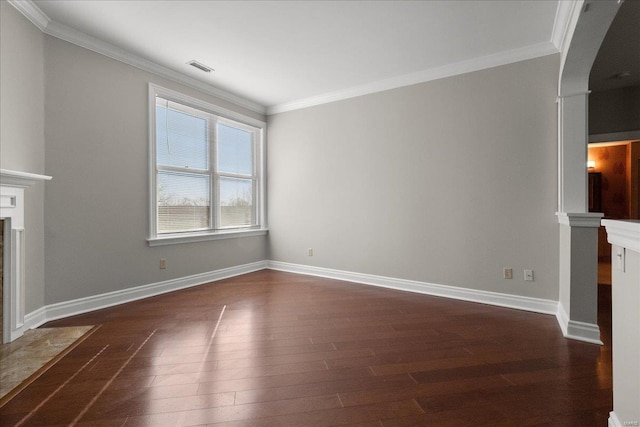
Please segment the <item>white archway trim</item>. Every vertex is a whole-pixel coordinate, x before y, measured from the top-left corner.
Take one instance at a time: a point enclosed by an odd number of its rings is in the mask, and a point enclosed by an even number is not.
[[[597,324],[597,238],[601,214],[591,214],[587,212],[587,165],[589,74],[603,40],[620,6],[620,2],[612,1],[575,0],[571,5],[567,27],[562,42],[558,94],[558,208],[559,234],[559,300],[558,321],[566,337],[588,342],[599,342],[599,328]]]

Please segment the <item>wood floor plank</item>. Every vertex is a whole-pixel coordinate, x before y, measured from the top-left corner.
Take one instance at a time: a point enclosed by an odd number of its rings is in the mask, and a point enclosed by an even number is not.
[[[333,394],[338,394],[357,391],[371,390],[379,388],[389,387],[396,388],[413,386],[415,383],[411,377],[407,375],[395,375],[382,378],[374,377],[364,377],[344,378],[328,381],[298,384],[289,386],[238,391],[236,394],[236,404],[284,399],[288,399],[297,396],[307,396]]]
[[[380,420],[422,414],[423,412],[417,403],[413,400],[403,400],[374,405],[367,405],[354,408],[334,408],[326,410],[291,414],[282,416],[267,417],[257,420],[244,421],[225,423],[213,423],[212,426],[221,425],[232,427],[288,427],[311,426],[338,426],[373,425]]]
[[[468,379],[430,384],[417,384],[397,386],[393,385],[371,389],[339,393],[339,396],[344,406],[356,406],[366,404],[381,403],[395,399],[401,399],[428,397],[473,391],[484,391],[496,389],[501,390],[513,390],[509,382],[499,376],[491,377]]]
[[[224,380],[219,380],[200,383],[198,393],[203,394],[214,393],[224,391],[234,391],[253,390],[304,384],[315,384],[346,379],[373,377],[374,375],[370,368],[351,368],[335,369],[323,371],[304,372],[267,377]]]

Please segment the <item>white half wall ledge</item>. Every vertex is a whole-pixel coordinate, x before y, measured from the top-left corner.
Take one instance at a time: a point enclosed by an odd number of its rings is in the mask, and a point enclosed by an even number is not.
[[[640,220],[602,220],[602,225],[606,227],[607,235],[607,239],[610,244],[616,245],[640,252]]]

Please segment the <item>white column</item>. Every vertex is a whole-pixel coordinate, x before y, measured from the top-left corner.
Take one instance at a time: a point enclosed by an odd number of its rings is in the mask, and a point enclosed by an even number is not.
[[[587,212],[587,187],[588,183],[586,170],[587,156],[588,126],[588,90],[576,94],[558,96],[558,179],[558,212],[573,213],[582,213]]]
[[[560,251],[559,304],[557,318],[565,337],[602,345],[599,327],[597,323],[597,246],[598,230],[602,217],[602,213],[557,213],[560,224]]]
[[[587,213],[588,196],[587,163],[588,117],[588,91],[584,90],[571,94],[558,96],[558,219],[560,226],[559,245],[559,304],[557,318],[565,337],[602,345],[599,328],[597,322],[597,264],[598,230],[603,213]]]
[[[640,265],[640,221],[602,220],[607,232],[608,240],[612,245],[612,317],[613,391],[613,410],[610,414],[609,427],[635,426],[640,425]]]

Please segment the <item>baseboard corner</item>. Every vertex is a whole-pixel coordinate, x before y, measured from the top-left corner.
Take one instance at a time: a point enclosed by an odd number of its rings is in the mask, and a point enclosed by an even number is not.
[[[593,344],[600,345],[604,344],[600,338],[600,331],[599,326],[595,324],[571,320],[570,321],[569,316],[561,303],[558,303],[558,310],[556,314],[556,318],[564,336],[566,338]]]

